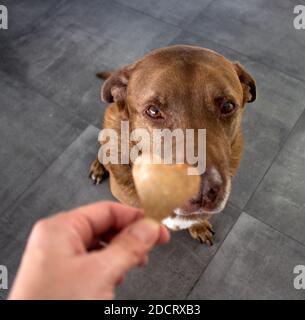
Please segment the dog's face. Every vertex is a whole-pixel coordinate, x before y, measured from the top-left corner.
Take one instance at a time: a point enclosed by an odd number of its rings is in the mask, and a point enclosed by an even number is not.
[[[245,103],[254,101],[256,97],[256,88],[254,79],[247,73],[239,63],[233,63],[217,53],[203,48],[187,46],[174,46],[154,51],[135,63],[115,72],[104,84],[102,91],[102,96],[105,101],[111,102],[116,101],[129,119],[131,128],[145,128],[151,130],[155,128],[182,129],[206,129],[206,170],[202,177],[201,188],[196,197],[192,199],[182,208],[177,209],[177,213],[183,214],[196,213],[215,213],[220,211],[224,208],[231,190],[231,178],[237,168],[242,147],[241,121]]]

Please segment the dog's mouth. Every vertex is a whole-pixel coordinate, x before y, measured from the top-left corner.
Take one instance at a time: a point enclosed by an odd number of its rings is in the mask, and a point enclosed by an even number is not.
[[[206,207],[199,204],[194,204],[190,202],[188,202],[188,203],[181,207],[175,209],[174,212],[178,215],[192,215],[211,214],[215,214],[220,212],[221,210],[222,212],[222,207],[224,208],[225,205],[224,204],[221,208],[211,209],[207,209]]]
[[[186,215],[209,214],[215,214],[221,212],[225,207],[227,203],[231,190],[231,179],[228,179],[225,187],[222,193],[215,198],[215,201],[207,201],[203,199],[198,200],[198,198],[194,199],[190,199],[186,204],[174,210],[177,215]]]

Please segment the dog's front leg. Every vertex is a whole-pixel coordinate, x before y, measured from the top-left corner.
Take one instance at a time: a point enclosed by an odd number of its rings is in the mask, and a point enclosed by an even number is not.
[[[213,243],[213,237],[215,233],[214,232],[211,223],[206,219],[205,219],[196,224],[195,224],[189,228],[188,229],[189,232],[192,238],[196,239],[194,240],[198,240],[202,243],[207,243],[210,247]]]
[[[102,182],[103,179],[109,176],[109,174],[104,165],[100,163],[98,159],[95,159],[90,166],[89,173],[89,177],[93,180],[94,184],[98,184]]]

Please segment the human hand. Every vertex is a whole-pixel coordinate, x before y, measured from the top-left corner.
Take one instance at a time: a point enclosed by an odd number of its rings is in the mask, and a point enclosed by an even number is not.
[[[114,299],[116,285],[121,282],[126,272],[136,266],[146,264],[147,254],[157,243],[161,244],[169,241],[169,234],[168,230],[151,219],[143,218],[143,213],[137,209],[110,202],[100,202],[55,215],[37,222],[30,235],[9,299]],[[101,239],[108,244],[104,249],[99,245]]]

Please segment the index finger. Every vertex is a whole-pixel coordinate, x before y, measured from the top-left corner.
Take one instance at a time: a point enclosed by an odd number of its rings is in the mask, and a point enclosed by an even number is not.
[[[143,214],[139,209],[113,202],[109,202],[102,201],[81,207],[55,216],[49,219],[57,219],[57,222],[65,226],[65,228],[72,228],[76,231],[84,245],[88,248],[94,239],[100,236],[107,231],[111,229],[119,230],[123,228],[143,216]]]

